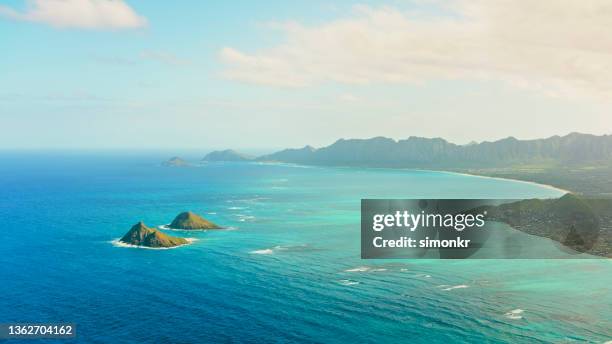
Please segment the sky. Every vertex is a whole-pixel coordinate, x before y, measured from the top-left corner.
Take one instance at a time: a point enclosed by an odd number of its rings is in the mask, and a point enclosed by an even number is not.
[[[575,132],[612,134],[612,37],[609,33],[612,20],[612,2],[607,0],[577,1],[554,0],[530,1],[441,0],[387,1],[187,1],[107,0],[0,0],[0,149],[274,149],[286,147],[325,146],[341,138],[364,138],[383,136],[399,139],[411,136],[442,137],[454,143],[489,141],[511,136],[525,140]]]

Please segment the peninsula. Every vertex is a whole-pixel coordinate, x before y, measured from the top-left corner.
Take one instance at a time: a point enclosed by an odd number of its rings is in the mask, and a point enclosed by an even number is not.
[[[612,258],[612,199],[601,199],[583,198],[569,193],[559,198],[553,199],[530,199],[517,201],[495,206],[487,206],[474,209],[470,211],[477,215],[485,210],[488,214],[488,220],[506,223],[516,229],[526,233],[554,240],[577,252]]]

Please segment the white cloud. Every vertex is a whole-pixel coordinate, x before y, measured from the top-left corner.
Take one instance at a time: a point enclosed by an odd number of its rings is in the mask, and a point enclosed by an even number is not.
[[[516,86],[525,87],[556,96],[589,96],[612,98],[612,40],[608,38],[612,18],[612,2],[607,0],[593,0],[586,2],[567,0],[530,1],[524,0],[477,1],[457,1],[444,10],[451,10],[451,15],[434,17],[404,12],[389,7],[375,8],[357,5],[349,16],[317,26],[306,26],[293,22],[271,26],[284,31],[285,40],[276,46],[249,53],[230,47],[223,48],[219,54],[227,67],[223,73],[228,78],[248,82],[281,86],[305,86],[329,82],[353,84],[386,83],[417,83],[432,80],[501,80]]]
[[[143,27],[147,25],[147,19],[139,15],[127,4],[122,0],[29,0],[24,11],[19,11],[9,7],[0,5],[0,16],[16,20],[42,23],[63,28],[106,29],[126,29]]]

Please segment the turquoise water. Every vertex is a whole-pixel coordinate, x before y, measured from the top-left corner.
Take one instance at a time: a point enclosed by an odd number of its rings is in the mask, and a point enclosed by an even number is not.
[[[217,163],[191,168],[165,168],[158,165],[165,157],[147,154],[3,153],[0,169],[0,215],[3,241],[0,247],[0,321],[76,322],[79,343],[299,342],[402,342],[411,343],[510,342],[514,343],[575,342],[601,343],[612,339],[612,265],[609,260],[360,260],[359,246],[360,198],[502,198],[555,197],[562,192],[531,184],[451,174],[422,171],[299,167],[295,166],[239,163]],[[179,212],[190,209],[235,230],[211,232],[169,232],[198,239],[193,245],[167,250],[116,247],[111,243],[140,219],[152,227],[167,224]]]

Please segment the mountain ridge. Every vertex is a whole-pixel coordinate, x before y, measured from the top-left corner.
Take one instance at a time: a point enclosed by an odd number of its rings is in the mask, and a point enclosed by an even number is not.
[[[412,136],[405,139],[397,140],[380,136],[367,139],[339,139],[332,144],[318,149],[309,146],[299,149],[288,149],[258,157],[256,161],[271,161],[320,165],[332,165],[421,168],[454,168],[503,167],[526,164],[558,164],[566,166],[595,162],[612,162],[612,135],[598,135],[575,133],[562,136],[557,135],[542,139],[520,140],[513,137],[509,137],[495,141],[487,141],[465,145],[454,144],[442,138],[428,138]]]
[[[202,160],[203,161],[211,162],[228,161],[248,161],[253,159],[252,157],[238,152],[232,149],[227,149],[225,150],[221,150],[213,151],[207,154]]]

